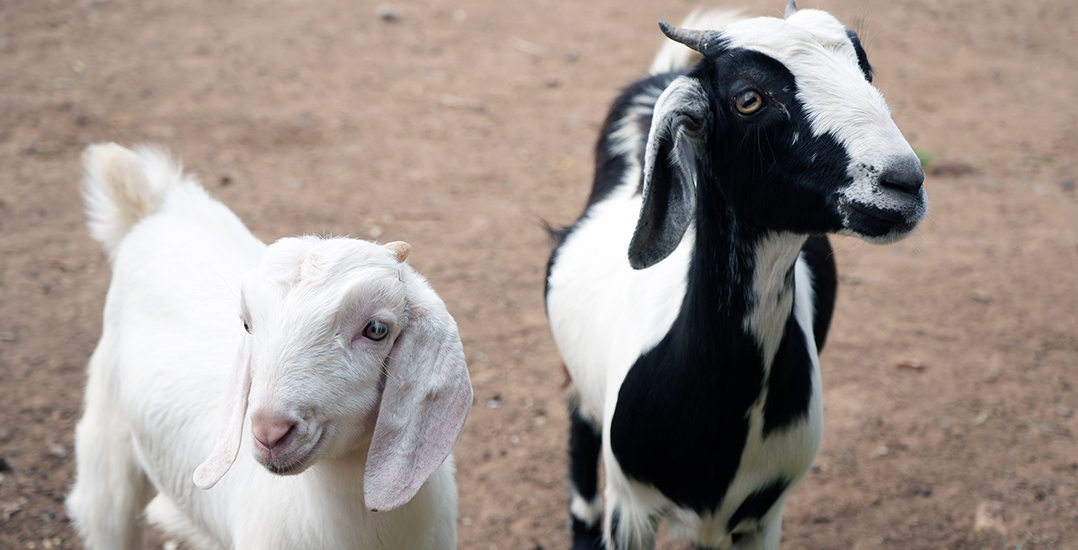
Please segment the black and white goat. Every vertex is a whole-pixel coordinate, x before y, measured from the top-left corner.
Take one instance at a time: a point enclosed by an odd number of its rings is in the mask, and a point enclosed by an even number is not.
[[[561,231],[548,268],[546,301],[551,330],[571,377],[571,506],[575,549],[611,547],[623,550],[655,547],[658,522],[666,518],[670,534],[704,548],[773,549],[779,547],[783,501],[812,464],[823,432],[819,356],[835,305],[836,271],[826,233],[850,235],[881,244],[909,235],[928,210],[919,160],[892,120],[856,34],[822,10],[798,10],[791,1],[783,19],[765,17],[733,21],[718,30],[688,30],[660,23],[665,35],[703,55],[691,68],[672,59],[666,47],[652,67],[673,67],[672,72],[655,73],[627,88],[614,104],[598,140],[595,182],[586,210],[575,223]],[[598,496],[597,462],[601,453],[605,470],[604,521]]]

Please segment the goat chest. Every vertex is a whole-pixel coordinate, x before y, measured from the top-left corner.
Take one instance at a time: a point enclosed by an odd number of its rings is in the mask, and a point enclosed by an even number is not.
[[[762,478],[762,488],[786,488],[800,478],[810,465],[818,445],[819,419],[810,406],[819,404],[818,362],[805,333],[791,314],[779,349],[767,370],[754,338],[749,334],[718,335],[715,339],[679,345],[677,327],[657,346],[639,358],[622,382],[609,432],[611,447],[625,475],[637,481],[652,484],[677,505],[700,513],[720,509],[744,462],[752,478]],[[766,456],[776,443],[795,453],[796,457],[778,456],[761,461],[751,457]],[[771,502],[756,503],[766,511],[782,492],[770,490]],[[789,449],[791,436],[802,449]]]

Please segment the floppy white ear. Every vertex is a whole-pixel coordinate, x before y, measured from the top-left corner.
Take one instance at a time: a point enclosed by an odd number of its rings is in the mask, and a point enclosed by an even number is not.
[[[212,453],[194,472],[193,481],[200,489],[209,489],[215,485],[231,467],[238,455],[251,385],[251,362],[245,338],[244,344],[240,350],[226,396],[226,408],[223,425]]]
[[[391,511],[409,501],[449,454],[461,431],[472,402],[472,390],[462,346],[455,322],[436,293],[416,274],[407,279],[409,304],[407,324],[395,342],[389,358],[387,375],[367,462],[364,481],[365,503],[372,511]]]

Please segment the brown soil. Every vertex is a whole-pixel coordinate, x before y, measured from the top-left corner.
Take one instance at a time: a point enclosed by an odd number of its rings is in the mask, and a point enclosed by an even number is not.
[[[165,144],[264,240],[297,233],[329,233],[413,243],[412,264],[428,275],[459,321],[477,398],[457,451],[461,547],[469,550],[567,548],[566,427],[560,362],[546,326],[541,294],[548,243],[539,221],[570,222],[588,194],[593,139],[612,97],[646,68],[660,41],[657,19],[679,20],[695,5],[689,2],[412,0],[392,4],[397,19],[385,20],[374,2],[271,0],[148,0],[143,2],[0,0],[0,458],[0,549],[79,548],[61,502],[73,477],[72,429],[79,415],[85,364],[98,336],[110,267],[85,228],[77,190],[80,151],[91,142]],[[786,506],[785,547],[812,549],[1078,549],[1078,200],[1074,183],[1078,173],[1078,4],[1070,0],[829,0],[819,5],[861,32],[896,120],[914,146],[934,159],[926,185],[932,202],[930,217],[914,237],[888,248],[835,237],[842,280],[834,327],[823,355],[827,428],[817,465]],[[749,13],[780,15],[782,0],[745,0]]]

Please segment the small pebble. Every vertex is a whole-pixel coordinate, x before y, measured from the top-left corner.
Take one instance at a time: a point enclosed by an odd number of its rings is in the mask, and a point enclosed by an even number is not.
[[[880,446],[876,451],[876,456],[881,457],[887,456],[890,452],[890,449],[886,446]]]
[[[376,7],[376,14],[382,19],[386,21],[397,21],[400,19],[400,15],[398,11],[393,5],[383,4]]]
[[[50,445],[49,450],[50,454],[57,457],[62,458],[67,457],[68,453],[66,449],[63,445],[56,443]]]
[[[924,364],[920,361],[916,359],[902,359],[897,361],[893,364],[895,368],[899,368],[920,371],[926,368]]]
[[[989,303],[992,299],[991,295],[986,292],[982,291],[976,291],[973,295],[973,299],[978,302],[983,303]]]
[[[1008,531],[1006,524],[1003,520],[1004,503],[996,501],[986,501],[978,504],[975,511],[973,531],[976,533],[995,533],[1005,537]]]
[[[1061,183],[1063,190],[1068,192],[1076,190],[1076,183],[1074,179],[1068,177],[1063,179]]]

